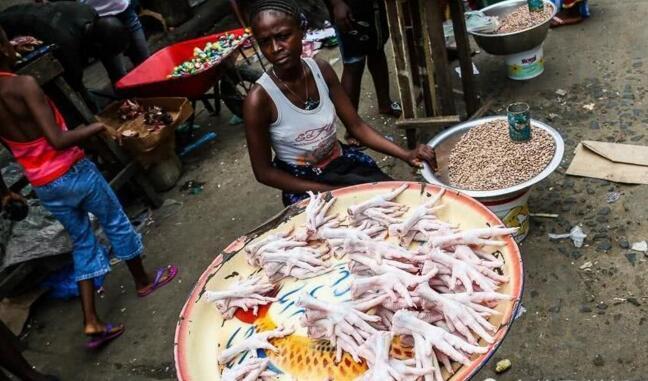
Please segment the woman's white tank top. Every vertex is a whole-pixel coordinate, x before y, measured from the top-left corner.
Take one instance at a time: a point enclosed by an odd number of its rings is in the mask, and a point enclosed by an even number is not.
[[[316,83],[319,94],[319,104],[314,110],[305,110],[294,105],[283,93],[268,74],[264,73],[257,83],[264,88],[274,103],[277,110],[277,118],[270,126],[271,145],[278,159],[295,165],[315,165],[327,161],[340,150],[336,135],[336,115],[335,108],[329,96],[329,89],[316,62],[311,58],[303,58],[304,62],[308,65]]]

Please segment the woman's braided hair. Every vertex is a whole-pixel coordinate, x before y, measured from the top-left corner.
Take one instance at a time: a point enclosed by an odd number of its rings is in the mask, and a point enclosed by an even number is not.
[[[307,23],[305,15],[302,12],[300,8],[294,0],[257,0],[250,6],[248,13],[250,23],[260,12],[268,10],[282,12],[295,19],[302,29],[306,30]]]

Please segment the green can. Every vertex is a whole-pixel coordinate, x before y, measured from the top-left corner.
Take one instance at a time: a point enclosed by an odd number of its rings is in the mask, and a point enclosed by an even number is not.
[[[508,106],[507,113],[509,128],[509,136],[513,141],[524,142],[531,139],[530,108],[528,104],[523,102],[517,102]]]
[[[527,0],[528,2],[528,7],[530,12],[539,12],[544,10],[544,0]]]

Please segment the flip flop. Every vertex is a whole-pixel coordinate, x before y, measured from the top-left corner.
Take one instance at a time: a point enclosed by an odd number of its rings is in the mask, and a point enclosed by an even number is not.
[[[87,349],[96,349],[104,345],[123,334],[125,330],[125,326],[121,325],[116,325],[109,323],[105,326],[106,330],[100,333],[88,335],[90,339],[85,345]]]
[[[177,266],[173,265],[168,265],[167,267],[163,267],[158,269],[155,277],[151,285],[146,288],[147,289],[137,291],[138,297],[144,297],[149,295],[158,289],[164,286],[173,280],[177,274],[178,270]],[[166,273],[168,275],[163,280],[163,275]]]
[[[379,114],[392,116],[398,118],[402,113],[402,108],[401,106],[398,102],[394,101],[390,104],[389,108],[390,107],[388,111],[384,112],[379,112],[381,113]]]

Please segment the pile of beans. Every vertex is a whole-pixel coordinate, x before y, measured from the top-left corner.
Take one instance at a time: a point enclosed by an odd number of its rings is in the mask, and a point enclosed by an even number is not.
[[[542,11],[534,12],[530,12],[526,4],[517,8],[511,13],[503,17],[499,20],[500,24],[499,28],[493,33],[498,34],[510,33],[520,31],[544,23],[550,18],[553,13],[553,6],[546,4]]]
[[[525,182],[540,173],[549,163],[553,157],[555,150],[555,142],[552,136],[540,128],[532,127],[532,138],[526,142],[515,142],[510,139],[508,129],[508,123],[506,119],[501,119],[483,124],[473,128],[463,135],[450,153],[448,169],[450,184],[458,188],[470,190],[495,190],[510,187]]]

